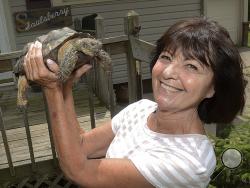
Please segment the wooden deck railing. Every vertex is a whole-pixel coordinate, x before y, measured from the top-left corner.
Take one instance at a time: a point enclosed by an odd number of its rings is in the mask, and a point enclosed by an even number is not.
[[[247,47],[248,47],[249,44],[248,43],[249,38],[248,40],[248,34],[250,30],[250,26],[249,28],[250,24],[250,22],[243,22],[242,25],[242,46]]]
[[[142,90],[143,92],[141,76],[141,62],[150,63],[150,55],[155,46],[139,39],[139,33],[140,29],[139,20],[139,15],[133,11],[130,11],[124,19],[124,26],[125,30],[124,35],[111,37],[105,37],[104,30],[103,17],[97,16],[95,20],[96,26],[96,36],[103,44],[105,49],[111,56],[117,54],[123,53],[125,52],[127,56],[128,74],[129,102],[131,103],[142,98]],[[7,136],[5,135],[9,125],[6,125],[3,120],[3,115],[0,106],[0,129],[2,136],[3,142],[8,163],[8,169],[0,169],[0,188],[3,182],[17,181],[22,182],[17,185],[20,187],[25,186],[26,179],[21,180],[23,177],[32,176],[33,173],[48,173],[57,169],[58,170],[56,153],[52,137],[47,107],[45,98],[43,96],[50,139],[52,156],[52,160],[37,162],[35,160],[29,121],[27,109],[22,112],[23,124],[22,126],[25,128],[28,145],[31,164],[28,166],[15,167],[13,163]],[[89,91],[89,105],[91,121],[91,127],[94,128],[95,126],[94,105],[93,94],[94,92],[106,105],[110,110],[112,117],[115,113],[115,99],[112,82],[112,71],[104,71],[100,66],[96,66],[87,76],[87,80]],[[0,54],[0,61],[8,60],[15,61],[21,55],[21,51],[16,51],[10,53]],[[55,184],[62,177],[61,173],[51,184]],[[42,177],[37,181],[42,183]],[[18,127],[9,126],[13,129]],[[35,185],[39,187],[39,182]],[[9,185],[5,184],[6,188]]]

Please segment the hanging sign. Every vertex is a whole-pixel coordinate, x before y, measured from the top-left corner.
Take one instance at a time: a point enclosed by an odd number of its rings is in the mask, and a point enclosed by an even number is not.
[[[72,25],[72,21],[71,10],[70,6],[60,6],[62,7],[57,7],[45,9],[40,9],[29,11],[22,12],[18,12],[14,14],[16,29],[17,32],[25,32],[41,30],[52,28],[68,26]]]

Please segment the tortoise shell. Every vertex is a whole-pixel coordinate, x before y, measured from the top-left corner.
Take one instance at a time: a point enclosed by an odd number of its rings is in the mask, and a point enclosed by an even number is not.
[[[50,31],[48,34],[37,37],[36,40],[42,43],[42,50],[44,61],[49,58],[53,60],[59,64],[64,64],[60,66],[62,67],[60,68],[68,69],[66,65],[70,62],[67,61],[62,63],[63,59],[59,57],[65,53],[59,53],[60,47],[67,48],[69,47],[63,47],[67,42],[67,46],[71,46],[71,48],[69,51],[75,49],[72,49],[77,43],[74,42],[78,40],[79,39],[85,39],[82,43],[89,44],[89,47],[85,46],[85,49],[77,52],[82,52],[86,55],[92,56],[92,57],[96,55],[99,59],[103,59],[100,55],[98,57],[98,51],[101,51],[102,46],[101,42],[95,39],[89,34],[87,33],[77,32],[67,27],[63,27],[65,28]],[[24,74],[23,64],[25,55],[26,55],[29,49],[31,44],[35,42],[31,42],[26,45],[25,45],[23,49],[22,54],[15,65],[13,70],[16,75]],[[80,56],[83,54],[77,54]],[[105,57],[104,57],[105,60],[107,58]],[[62,50],[60,51],[64,51],[66,50]],[[57,61],[60,60],[62,61]]]
[[[37,37],[35,41],[40,41],[42,44],[42,52],[44,61],[51,59],[55,61],[59,66],[58,78],[63,82],[66,81],[72,72],[83,64],[91,62],[91,59],[96,59],[102,67],[106,70],[111,70],[111,60],[109,56],[102,48],[102,43],[99,41],[93,38],[90,34],[86,33],[77,32],[67,27],[63,27],[65,28],[50,31],[48,34]],[[24,102],[19,102],[18,106],[22,106],[27,103],[24,93],[26,90],[28,84],[25,74],[23,65],[24,61],[24,58],[28,51],[32,43],[33,42],[26,44],[23,50],[22,54],[15,65],[13,70],[16,76],[19,77],[20,81],[18,79],[18,101],[26,101]]]

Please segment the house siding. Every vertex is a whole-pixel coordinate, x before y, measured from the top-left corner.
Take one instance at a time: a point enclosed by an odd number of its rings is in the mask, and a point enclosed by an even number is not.
[[[130,0],[114,0],[105,2],[84,4],[71,5],[71,11],[73,19],[76,18],[81,18],[90,14],[97,13],[104,18],[104,29],[106,37],[115,36],[124,34],[124,25],[123,20],[129,10],[135,10],[140,15],[139,18],[141,26],[140,38],[149,42],[154,43],[170,25],[179,20],[190,17],[200,16],[201,6],[201,0],[136,0],[138,1]],[[127,67],[125,54],[119,54],[112,56],[113,64],[113,84],[127,82]],[[49,31],[50,30],[43,30],[41,31],[22,33],[16,33],[15,37],[17,49],[21,49],[27,42],[34,40],[34,38]],[[13,13],[26,10],[25,0],[10,0],[11,13]],[[150,78],[149,67],[147,63],[142,63],[143,80],[144,79]]]
[[[236,0],[219,0],[221,1],[215,0],[206,0],[205,5],[205,14],[207,17],[216,21],[221,25],[226,28],[229,33],[231,38],[234,42],[236,44],[240,45],[241,39],[241,26],[243,13],[242,15],[242,1]],[[224,10],[226,11],[221,11]]]

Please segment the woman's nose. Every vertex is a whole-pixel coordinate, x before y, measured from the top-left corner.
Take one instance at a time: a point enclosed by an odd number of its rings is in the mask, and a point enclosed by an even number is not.
[[[179,65],[175,62],[171,62],[168,66],[166,66],[163,72],[164,76],[168,77],[169,78],[177,79],[179,75],[181,70]]]

